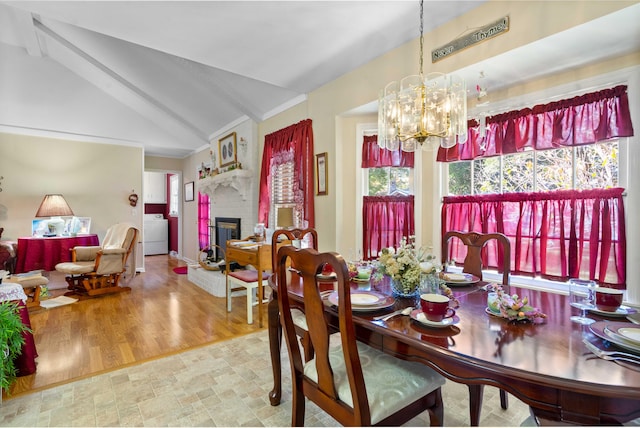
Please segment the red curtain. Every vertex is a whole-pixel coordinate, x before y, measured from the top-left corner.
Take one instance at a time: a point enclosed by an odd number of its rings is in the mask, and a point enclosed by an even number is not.
[[[634,135],[628,103],[627,86],[623,85],[612,88],[547,104],[505,113],[487,118],[485,137],[480,136],[477,121],[469,121],[467,142],[448,149],[440,147],[437,156],[437,161],[446,162],[473,159],[520,152],[528,148],[540,150],[589,144],[617,137],[626,137]]]
[[[392,151],[385,149],[379,147],[377,143],[377,135],[365,136],[362,149],[362,160],[361,167],[364,168],[387,167],[414,167],[414,152],[405,152],[399,149]]]
[[[370,260],[375,259],[382,248],[393,247],[398,248],[402,237],[408,237],[415,234],[414,204],[414,195],[407,196],[363,196],[363,236],[364,260]]]
[[[582,191],[566,191],[493,195],[445,197],[442,208],[442,234],[449,230],[505,233],[511,242],[512,274],[539,275],[545,278],[564,281],[572,277],[594,280],[618,288],[626,288],[626,237],[624,217],[623,188],[613,188]],[[453,240],[448,257],[460,263],[464,260],[466,248]],[[497,248],[493,247],[483,253],[483,265],[497,268]]]
[[[209,195],[198,192],[198,234],[199,246],[200,250],[204,249],[210,245],[210,231],[209,227],[210,221],[210,204]]]
[[[313,165],[314,157],[312,119],[307,119],[300,122],[265,136],[265,143],[262,161],[259,192],[258,222],[263,223],[268,227],[269,215],[271,200],[271,189],[272,167],[293,155],[294,167],[294,172],[297,182],[295,192],[301,195],[303,210],[303,219],[306,223],[305,227],[315,228],[314,215],[314,172]]]

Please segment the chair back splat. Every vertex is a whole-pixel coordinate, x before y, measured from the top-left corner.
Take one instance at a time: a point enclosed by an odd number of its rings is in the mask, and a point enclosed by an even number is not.
[[[356,341],[351,305],[348,267],[341,255],[334,253],[320,253],[313,249],[297,249],[292,246],[283,246],[278,251],[276,263],[277,269],[278,299],[281,321],[290,358],[293,383],[293,399],[292,426],[304,426],[305,396],[312,401],[343,425],[401,425],[425,410],[429,411],[432,426],[442,425],[443,413],[441,387],[445,382],[444,378],[423,364],[397,359]],[[336,274],[338,299],[337,322],[340,333],[339,344],[331,340],[331,335],[335,330],[335,318],[328,312],[317,286],[317,275],[321,273],[325,264],[329,264]],[[291,312],[291,300],[300,299],[300,293],[303,300],[310,340],[315,352],[315,358],[305,362],[301,356]],[[290,261],[297,271],[292,273],[287,267]],[[298,289],[295,294],[289,294],[289,287]]]
[[[498,265],[500,271],[500,266],[503,273],[503,279],[502,284],[508,285],[511,269],[511,252],[509,239],[503,233],[489,233],[485,234],[476,232],[469,232],[449,231],[445,233],[442,242],[442,258],[443,264],[447,264],[449,260],[449,248],[451,244],[451,239],[455,237],[460,239],[467,248],[467,253],[463,265],[463,272],[471,274],[476,276],[482,280],[483,259],[482,252],[485,247],[491,240],[495,240],[498,245],[497,258]]]

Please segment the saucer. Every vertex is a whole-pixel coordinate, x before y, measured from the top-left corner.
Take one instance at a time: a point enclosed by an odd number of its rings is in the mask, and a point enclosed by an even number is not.
[[[592,313],[603,316],[616,317],[625,317],[630,314],[636,313],[638,310],[622,305],[615,311],[605,311],[601,310],[596,307],[591,308],[587,309]]]
[[[441,321],[437,322],[428,320],[424,314],[421,309],[416,309],[411,312],[410,317],[414,320],[423,325],[428,327],[439,328],[445,328],[453,325],[459,322],[459,317],[455,315],[453,317],[445,318]]]
[[[350,280],[357,283],[368,283],[370,281],[370,277],[369,279],[363,279],[355,277]]]

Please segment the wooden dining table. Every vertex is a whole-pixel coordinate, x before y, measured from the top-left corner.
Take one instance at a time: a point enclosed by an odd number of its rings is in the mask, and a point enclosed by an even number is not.
[[[409,306],[419,306],[419,299],[396,298],[393,307],[369,312],[354,312],[353,320],[359,340],[390,355],[428,365],[450,380],[468,385],[470,393],[470,425],[478,426],[484,385],[501,388],[530,406],[531,413],[540,422],[548,421],[587,425],[618,424],[640,417],[640,365],[625,365],[597,358],[586,347],[583,338],[601,346],[603,341],[591,332],[590,328],[571,321],[570,317],[575,309],[570,306],[566,295],[512,286],[504,290],[521,297],[528,296],[529,302],[547,315],[544,323],[515,322],[487,313],[487,293],[480,282],[472,285],[450,286],[459,303],[454,325],[443,328],[428,327],[412,317],[399,315],[385,321],[376,321],[373,317]],[[269,396],[272,405],[279,405],[281,397],[281,369],[280,352],[282,336],[277,298],[277,280],[274,274],[268,282],[273,291],[268,307],[268,326],[274,383],[274,387]],[[304,308],[299,275],[289,271],[290,300],[293,306]],[[388,281],[372,281],[366,284],[351,282],[352,290],[369,290],[391,295]],[[337,328],[337,309],[327,301],[326,312],[331,324]],[[320,291],[332,289],[335,283],[318,281]],[[593,319],[607,319],[591,313]]]

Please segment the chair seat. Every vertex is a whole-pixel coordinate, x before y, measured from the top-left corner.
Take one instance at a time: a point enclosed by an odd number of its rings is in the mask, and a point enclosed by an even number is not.
[[[363,373],[371,415],[371,423],[374,425],[403,408],[409,403],[435,390],[445,384],[445,378],[430,368],[422,364],[398,359],[375,349],[358,341],[357,346]],[[339,399],[349,406],[353,407],[351,391],[345,368],[343,351],[341,346],[331,347],[329,353]],[[314,358],[304,365],[304,375],[316,382],[318,378]],[[402,378],[402,382],[397,381]]]
[[[68,274],[75,275],[80,275],[89,273],[93,271],[95,266],[95,261],[79,261],[75,262],[70,262],[58,263],[55,267],[56,271]]]
[[[291,312],[294,325],[295,325],[304,330],[308,331],[308,326],[306,318],[306,316],[301,310],[294,308],[295,309],[291,309]]]
[[[258,272],[254,270],[238,270],[240,271],[229,272],[229,276],[237,279],[244,282],[248,283],[257,282],[258,280]],[[263,272],[262,279],[263,281],[267,281],[271,275],[271,273]]]

